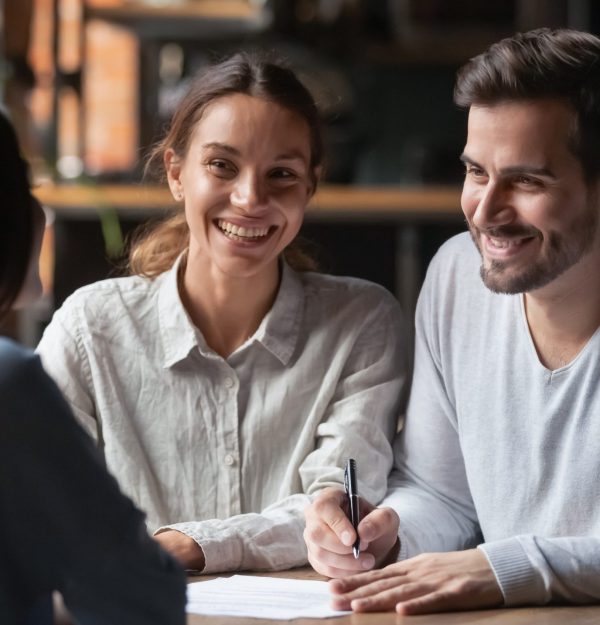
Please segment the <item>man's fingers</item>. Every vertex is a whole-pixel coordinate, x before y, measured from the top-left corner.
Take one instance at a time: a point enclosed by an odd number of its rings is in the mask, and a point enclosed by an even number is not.
[[[401,567],[401,562],[396,565],[392,565],[394,570],[388,567],[358,574],[351,575],[340,579],[330,581],[330,588],[334,593],[341,594],[348,594],[359,588],[366,588],[371,586],[381,580],[391,579],[395,583],[399,583],[399,579],[406,574]]]
[[[392,591],[383,591],[385,592],[360,599],[351,599],[345,595],[333,598],[331,605],[334,610],[351,610],[355,612],[375,612],[394,611],[396,604]]]
[[[352,554],[352,547],[342,544],[337,536],[328,526],[323,523],[312,523],[307,525],[303,533],[306,544],[314,549],[318,548],[341,555]]]
[[[387,538],[395,542],[399,526],[399,519],[397,513],[390,508],[385,507],[375,509],[362,519],[358,527],[358,531],[361,538],[365,541],[370,543],[383,538]]]
[[[407,615],[412,615],[439,612],[459,609],[461,608],[453,603],[447,593],[436,591],[412,599],[402,600],[398,602],[395,609],[398,614]]]
[[[343,504],[345,500],[345,496],[344,492],[338,489],[328,489],[315,499],[306,514],[307,521],[307,525],[316,523],[317,519],[328,526],[338,538],[343,545],[351,546],[356,538],[355,531],[351,523],[343,509]]]
[[[375,563],[374,557],[368,553],[361,554],[358,559],[355,559],[352,553],[342,554],[337,553],[324,549],[317,544],[313,543],[307,541],[309,560],[312,566],[322,574],[335,578],[353,575],[359,572],[371,569]]]
[[[352,592],[336,597],[333,604],[336,609],[344,609],[340,606],[349,606],[352,610],[357,612],[380,611],[392,611],[402,605],[410,605],[410,601],[416,601],[423,595],[431,595],[432,589],[428,584],[406,582],[403,578],[389,577],[363,587],[358,588]],[[422,609],[426,609],[425,603]]]
[[[503,596],[494,575],[483,554],[475,549],[458,552],[422,554],[408,560],[387,566],[383,569],[330,582],[330,589],[336,594],[334,605],[339,608],[350,608],[358,612],[393,609],[402,614],[411,614],[492,607],[503,604]]]

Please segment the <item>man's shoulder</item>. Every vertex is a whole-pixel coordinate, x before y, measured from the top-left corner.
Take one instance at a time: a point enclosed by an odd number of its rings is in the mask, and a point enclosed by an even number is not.
[[[445,291],[457,289],[467,289],[486,290],[480,276],[481,257],[468,232],[464,232],[452,237],[442,244],[432,259],[427,271],[427,283],[436,284]]]
[[[481,257],[468,232],[462,233],[451,238],[442,245],[434,256],[428,268],[420,297],[421,305],[429,309],[434,318],[440,316],[451,318],[455,316],[449,311],[460,309],[459,317],[469,316],[477,310],[489,300],[491,293],[485,286],[480,276]]]
[[[447,267],[450,263],[454,268],[458,265],[478,269],[480,262],[480,256],[472,239],[468,232],[464,232],[453,236],[442,244],[434,256],[432,264],[437,264],[440,268]]]

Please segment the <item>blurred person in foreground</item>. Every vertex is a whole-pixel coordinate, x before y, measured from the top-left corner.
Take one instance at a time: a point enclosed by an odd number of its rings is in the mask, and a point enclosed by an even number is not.
[[[56,386],[44,372],[38,357],[9,339],[0,337],[0,622],[4,625],[52,623],[52,591],[59,590],[69,609],[80,625],[112,625],[119,623],[146,625],[182,625],[185,621],[185,576],[177,564],[147,535],[142,513],[120,492],[115,480],[107,474],[100,455],[89,438],[76,422]],[[30,192],[27,167],[21,156],[13,127],[0,111],[0,318],[13,307],[24,306],[42,293],[37,267],[44,225],[43,211]]]
[[[357,529],[365,549],[357,562],[350,552],[355,533],[339,506],[344,496],[338,491],[326,491],[307,511],[306,537],[311,563],[319,572],[338,579],[331,583],[336,607],[359,611],[394,610],[403,614],[546,603],[597,603],[600,599],[600,52],[600,38],[576,31],[540,29],[505,39],[465,65],[458,74],[454,101],[469,110],[467,142],[461,158],[466,168],[461,204],[470,230],[444,244],[430,266],[418,303],[414,378],[404,428],[396,443],[396,465],[383,506],[375,510],[364,502],[366,515]],[[382,569],[348,577],[364,568],[395,562]]]

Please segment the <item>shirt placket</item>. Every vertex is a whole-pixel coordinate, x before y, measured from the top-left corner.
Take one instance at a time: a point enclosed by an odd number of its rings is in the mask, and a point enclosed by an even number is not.
[[[223,414],[221,456],[219,460],[221,467],[220,473],[224,476],[224,484],[228,496],[222,499],[227,510],[220,511],[223,517],[241,514],[239,433],[238,402],[239,379],[234,370],[224,363],[221,382]]]

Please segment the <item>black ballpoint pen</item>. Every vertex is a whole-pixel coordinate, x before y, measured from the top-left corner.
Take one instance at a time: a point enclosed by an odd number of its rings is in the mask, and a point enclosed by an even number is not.
[[[356,463],[354,459],[348,459],[346,465],[344,475],[344,482],[346,495],[348,500],[349,514],[349,518],[352,524],[356,534],[356,539],[353,545],[353,553],[355,558],[358,558],[360,553],[359,547],[360,543],[360,539],[358,535],[359,513],[359,505],[356,472]]]

